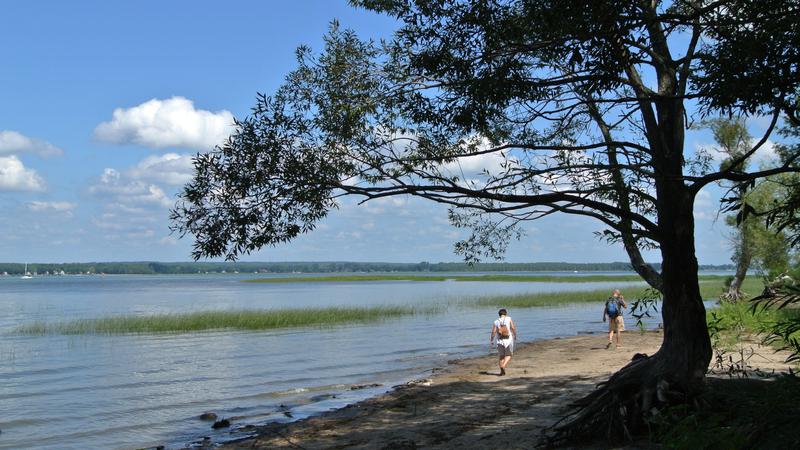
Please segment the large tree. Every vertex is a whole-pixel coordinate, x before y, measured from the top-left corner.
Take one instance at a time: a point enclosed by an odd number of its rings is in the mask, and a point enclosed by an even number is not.
[[[744,172],[748,161],[740,157],[752,147],[752,139],[746,127],[745,120],[740,117],[735,118],[716,118],[702,122],[704,126],[711,130],[719,150],[725,157],[720,166],[720,170],[730,170],[738,172]],[[731,238],[733,253],[732,259],[736,266],[735,273],[732,279],[727,292],[723,293],[720,299],[733,302],[740,300],[743,295],[740,289],[753,259],[754,246],[754,236],[757,226],[754,216],[743,222],[740,215],[733,214],[725,218],[726,223],[734,228],[734,232]],[[729,186],[729,188],[737,198],[745,195],[747,188],[739,183]],[[730,167],[735,162],[737,167]]]
[[[734,230],[730,238],[733,252],[732,259],[736,268],[727,290],[720,296],[720,300],[734,302],[744,299],[745,294],[740,290],[749,269],[754,266],[766,276],[775,276],[779,273],[787,271],[789,262],[789,245],[786,233],[767,227],[765,217],[767,211],[787,197],[787,185],[792,184],[792,176],[782,174],[760,180],[756,183],[719,183],[724,187],[728,187],[728,197],[739,199],[735,204],[735,210],[724,218],[727,225],[731,226]],[[721,152],[725,157],[720,166],[720,170],[730,170],[744,173],[749,161],[740,157],[752,147],[752,140],[743,117],[734,118],[717,118],[704,121],[703,125],[712,131],[717,147],[716,151]],[[762,169],[779,162],[775,160],[762,162]],[[735,161],[739,167],[729,167]]]
[[[707,160],[684,152],[686,123],[697,114],[728,110],[771,117],[767,133],[738,157],[745,161],[767,140],[781,114],[796,121],[798,39],[795,19],[800,13],[797,1],[689,1],[359,0],[354,4],[397,17],[400,27],[390,40],[379,43],[361,41],[354,33],[332,26],[321,55],[301,47],[298,67],[275,94],[259,96],[251,115],[237,122],[237,130],[224,146],[195,158],[195,177],[186,187],[173,213],[177,231],[195,235],[194,258],[237,255],[284,242],[313,229],[343,195],[370,199],[407,194],[449,205],[452,224],[472,229],[471,236],[455,245],[468,259],[500,255],[521,222],[559,213],[594,218],[609,241],[622,243],[635,270],[663,296],[664,343],[656,354],[628,365],[585,400],[564,431],[580,432],[617,423],[629,428],[660,403],[687,398],[700,387],[712,353],[698,284],[693,211],[695,195],[706,185],[724,180],[743,184],[773,174],[796,171],[795,154],[772,170],[733,170],[739,163],[714,171]],[[460,162],[491,157],[499,163],[479,176],[465,176],[459,169]],[[642,248],[658,248],[662,257],[660,273],[643,260]]]

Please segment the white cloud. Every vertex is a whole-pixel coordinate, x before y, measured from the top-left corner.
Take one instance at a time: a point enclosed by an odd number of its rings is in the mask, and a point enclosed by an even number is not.
[[[165,236],[158,240],[159,245],[167,245],[174,246],[178,244],[178,240],[179,239],[174,236]]]
[[[63,155],[63,150],[43,140],[31,138],[14,131],[4,130],[0,130],[0,154],[9,153],[30,153],[45,157],[58,156]]]
[[[346,232],[342,231],[337,234],[337,238],[341,240],[348,240],[352,239],[355,240],[359,240],[363,238],[364,237],[364,233],[358,231],[354,231]]]
[[[59,212],[69,212],[77,207],[76,203],[65,202],[55,202],[37,201],[29,202],[27,206],[29,210],[36,212],[44,212],[48,211]]]
[[[157,206],[168,208],[172,206],[172,203],[163,190],[159,186],[137,180],[123,180],[119,172],[112,168],[106,168],[98,183],[89,188],[89,192],[93,194],[110,196],[123,206],[129,207],[134,206]]]
[[[777,164],[779,159],[777,153],[775,143],[768,139],[756,152],[751,158],[754,168],[769,167],[775,167]]]
[[[485,154],[461,157],[454,161],[445,165],[444,169],[450,172],[459,173],[466,175],[474,175],[482,173],[485,171],[491,174],[499,174],[503,170],[502,165],[505,161],[504,156],[498,153],[489,153]]]
[[[98,125],[93,134],[100,141],[118,144],[137,144],[147,147],[161,149],[169,147],[176,147],[207,151],[224,142],[233,130],[233,115],[227,110],[213,112],[196,109],[192,101],[183,97],[176,97],[164,100],[153,99],[128,109],[118,108],[114,110],[112,120]]]
[[[173,185],[182,185],[190,181],[193,174],[192,155],[185,154],[181,155],[174,153],[169,153],[159,156],[149,156],[128,171],[128,175],[134,179],[166,184]]]
[[[693,213],[695,220],[716,220],[719,212],[719,202],[714,200],[709,192],[705,190],[702,190],[695,196],[694,209]]]
[[[775,144],[772,140],[767,140],[748,160],[748,170],[756,170],[763,167],[774,167],[778,159]],[[713,171],[718,169],[720,163],[724,161],[728,158],[728,154],[723,151],[716,144],[700,144],[696,145],[696,152],[704,151],[708,153],[717,166],[712,166]]]
[[[93,185],[87,191],[102,202],[102,213],[92,218],[92,223],[99,232],[98,236],[104,239],[114,241],[136,240],[153,244],[164,244],[163,238],[169,234],[166,210],[175,205],[170,196],[161,186],[144,180],[151,178],[161,178],[164,171],[159,162],[181,159],[166,156],[149,159],[134,168],[121,172],[113,168],[106,168]],[[154,167],[153,174],[147,176],[134,170],[147,170],[147,167]],[[136,179],[132,175],[139,176],[146,179]]]
[[[454,161],[443,165],[442,170],[446,172],[464,177],[479,174],[485,171],[491,174],[500,174],[503,170],[502,165],[506,162],[506,158],[501,152],[494,152],[483,154],[460,157]],[[464,152],[469,152],[486,151],[493,147],[487,138],[477,135],[467,139],[462,145]]]
[[[0,157],[0,191],[32,191],[37,192],[45,190],[45,182],[34,170],[26,168],[16,156],[12,155],[10,156]]]

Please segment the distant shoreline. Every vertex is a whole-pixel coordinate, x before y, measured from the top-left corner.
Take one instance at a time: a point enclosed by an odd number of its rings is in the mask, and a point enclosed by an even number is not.
[[[259,273],[264,274],[285,274],[300,273],[304,274],[335,273],[423,273],[460,272],[467,273],[500,272],[512,273],[517,272],[621,272],[635,273],[628,262],[598,263],[537,262],[533,263],[479,263],[472,266],[460,262],[418,263],[354,262],[343,261],[313,262],[154,262],[142,261],[136,262],[39,263],[31,262],[17,262],[0,263],[0,275],[15,276],[24,274],[26,263],[28,272],[40,274],[151,274]],[[731,264],[723,265],[700,265],[699,271],[723,271],[735,269]],[[653,263],[653,267],[658,270],[661,264]]]
[[[249,283],[286,283],[309,282],[355,282],[378,281],[445,281],[468,282],[532,282],[565,283],[612,282],[632,282],[643,281],[641,277],[635,274],[603,275],[498,275],[491,274],[461,275],[422,275],[408,274],[404,275],[386,274],[375,274],[353,275],[313,276],[276,277],[242,280]],[[698,276],[702,280],[711,280],[722,279],[724,275],[702,275]]]

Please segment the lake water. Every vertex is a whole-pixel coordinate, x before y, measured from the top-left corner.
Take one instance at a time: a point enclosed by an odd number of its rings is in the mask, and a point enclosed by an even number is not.
[[[395,385],[430,375],[433,368],[445,366],[448,360],[488,354],[487,338],[497,309],[459,305],[460,301],[479,296],[557,291],[623,288],[633,283],[439,282],[390,281],[335,283],[241,283],[258,275],[91,276],[39,277],[29,280],[0,276],[0,449],[77,448],[128,449],[159,445],[182,447],[204,436],[223,441],[231,430],[215,431],[197,416],[209,410],[232,420],[235,426],[297,419],[385,392]],[[56,322],[121,314],[144,315],[208,310],[387,305],[436,305],[448,305],[441,314],[410,316],[371,324],[258,331],[224,331],[180,334],[47,336],[22,335],[13,332],[18,326],[38,321]],[[556,307],[509,310],[519,329],[522,342],[603,330],[600,297],[596,303]],[[375,384],[380,386],[357,389],[351,388]]]

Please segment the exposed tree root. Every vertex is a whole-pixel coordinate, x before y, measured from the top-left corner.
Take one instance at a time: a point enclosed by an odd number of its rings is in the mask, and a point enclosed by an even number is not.
[[[545,447],[552,447],[582,440],[603,438],[610,442],[630,440],[647,426],[647,419],[656,415],[663,407],[687,402],[688,396],[685,390],[677,390],[678,383],[670,382],[668,368],[659,353],[650,357],[642,355],[611,376],[608,381],[599,384],[593,392],[572,404],[573,410],[544,433],[539,445]]]

